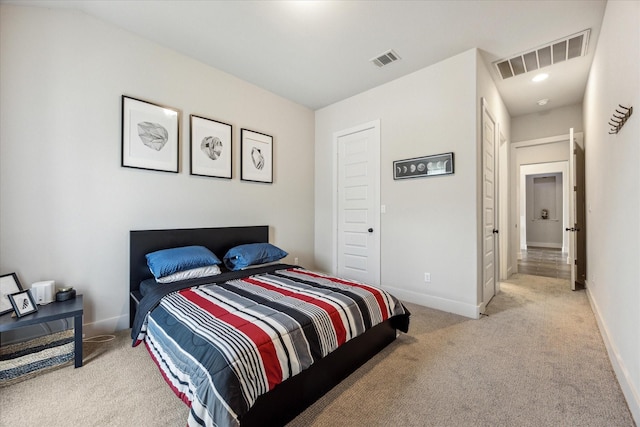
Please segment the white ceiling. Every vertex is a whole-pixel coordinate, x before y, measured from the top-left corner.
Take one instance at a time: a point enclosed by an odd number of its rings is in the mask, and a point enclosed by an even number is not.
[[[77,9],[163,45],[315,110],[428,66],[473,48],[479,48],[487,63],[529,50],[586,29],[591,29],[587,55],[543,69],[551,76],[546,82],[535,84],[531,82],[532,74],[524,74],[501,82],[493,66],[491,71],[511,115],[516,116],[581,102],[606,3],[602,0],[536,1],[242,1],[134,1],[10,0],[3,3]],[[402,59],[384,68],[377,68],[369,60],[393,48]],[[535,102],[543,97],[551,100],[541,108]]]

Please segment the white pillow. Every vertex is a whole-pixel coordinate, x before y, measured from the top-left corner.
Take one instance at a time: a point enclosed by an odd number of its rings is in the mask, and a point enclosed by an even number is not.
[[[240,270],[247,270],[256,268],[269,266],[278,264],[282,263],[279,261],[275,261],[271,262],[259,264],[256,264],[250,265],[246,267],[244,267]]]
[[[156,279],[157,283],[170,283],[182,280],[219,275],[221,271],[218,265],[211,265],[188,270],[186,270],[172,274]]]

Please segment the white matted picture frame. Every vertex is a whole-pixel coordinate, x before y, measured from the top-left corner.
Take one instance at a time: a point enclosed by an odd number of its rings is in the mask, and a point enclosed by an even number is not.
[[[173,108],[122,95],[122,166],[134,168],[179,173],[179,126],[180,114],[178,110]]]
[[[22,317],[27,315],[38,311],[38,307],[29,289],[9,295],[9,298],[13,307],[17,317]]]
[[[9,298],[9,295],[22,291],[22,287],[17,277],[16,273],[12,273],[0,276],[0,315],[13,311],[13,307],[11,302]]]
[[[211,119],[194,115],[190,115],[190,136],[191,140],[190,161],[190,174],[193,175],[232,179],[232,125]]]
[[[241,129],[241,180],[248,181],[268,183],[273,183],[273,137],[269,135],[245,129]]]

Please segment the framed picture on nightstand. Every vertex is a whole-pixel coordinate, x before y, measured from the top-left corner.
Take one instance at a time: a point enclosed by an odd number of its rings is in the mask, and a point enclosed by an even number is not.
[[[21,317],[38,311],[37,305],[29,289],[12,294],[9,295],[9,298],[13,307],[17,317]]]
[[[13,311],[13,308],[10,300],[9,295],[22,291],[22,287],[17,277],[16,273],[11,273],[4,275],[0,276],[0,315]]]

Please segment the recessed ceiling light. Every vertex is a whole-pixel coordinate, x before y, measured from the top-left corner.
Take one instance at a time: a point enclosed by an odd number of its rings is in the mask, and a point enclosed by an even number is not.
[[[549,99],[540,99],[542,100],[538,100],[537,103],[539,106],[543,106],[547,104],[549,101]]]
[[[545,80],[550,76],[546,73],[542,73],[537,75],[531,80],[534,82],[540,82]]]

